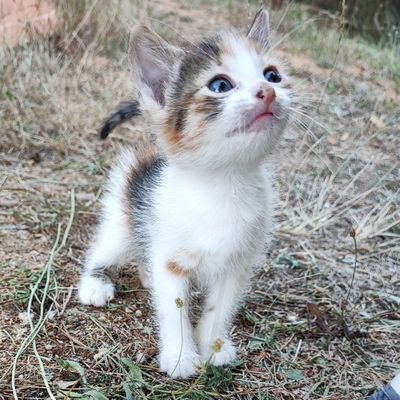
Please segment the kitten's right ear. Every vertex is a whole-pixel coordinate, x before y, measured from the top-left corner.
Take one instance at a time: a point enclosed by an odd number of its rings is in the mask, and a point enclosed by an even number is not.
[[[137,82],[138,88],[141,93],[145,92],[150,93],[151,97],[159,104],[165,106],[165,90],[171,77],[174,65],[182,54],[182,50],[169,44],[158,35],[145,25],[142,24],[135,28],[130,35],[129,48],[129,55],[132,71]]]

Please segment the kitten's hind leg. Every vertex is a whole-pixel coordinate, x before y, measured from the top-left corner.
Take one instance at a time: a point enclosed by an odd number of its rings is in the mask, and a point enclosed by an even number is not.
[[[129,179],[138,164],[134,149],[130,149],[122,153],[118,161],[110,171],[107,187],[102,202],[102,214],[99,226],[92,245],[88,251],[78,290],[78,296],[82,304],[101,306],[105,304],[115,296],[115,289],[110,277],[115,269],[122,264],[133,260],[133,242],[132,238],[133,222],[129,196]]]
[[[104,200],[104,208],[103,217],[101,221],[94,241],[88,252],[82,273],[78,291],[78,295],[80,302],[87,305],[102,306],[115,297],[115,289],[111,279],[112,274],[118,266],[132,260],[132,239],[130,233],[129,221],[121,206],[117,202],[113,202],[111,196],[106,196]]]
[[[87,305],[101,306],[105,305],[107,301],[112,300],[115,295],[115,289],[111,277],[117,266],[128,261],[129,247],[129,237],[114,225],[112,221],[102,221],[100,228],[95,240],[87,255],[79,286],[78,295],[80,302]]]

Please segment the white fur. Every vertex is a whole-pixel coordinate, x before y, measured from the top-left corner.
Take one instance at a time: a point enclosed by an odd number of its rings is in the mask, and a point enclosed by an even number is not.
[[[244,171],[230,175],[225,171],[218,174],[207,171],[187,171],[171,164],[162,177],[162,182],[156,196],[156,224],[152,226],[153,243],[151,250],[152,284],[160,328],[161,348],[160,364],[162,369],[170,370],[177,363],[181,345],[181,312],[183,321],[183,348],[182,357],[186,360],[192,358],[194,366],[197,360],[187,307],[182,310],[176,307],[175,299],[180,297],[187,306],[189,299],[187,294],[189,278],[172,275],[165,267],[171,260],[187,270],[207,289],[205,312],[198,325],[196,337],[199,351],[204,361],[208,361],[212,355],[211,347],[217,338],[225,341],[220,353],[209,360],[217,366],[231,362],[236,355],[228,334],[232,315],[251,274],[251,268],[262,252],[265,241],[265,234],[271,227],[270,216],[265,212],[270,209],[272,192],[267,172],[260,166],[258,171]]]
[[[290,104],[289,92],[283,85],[274,84],[276,99],[270,109],[281,118],[247,129],[249,116],[258,106],[260,101],[255,95],[261,85],[265,85],[263,70],[267,65],[266,55],[259,56],[246,39],[241,39],[236,35],[227,35],[226,40],[234,57],[224,57],[223,72],[231,77],[238,86],[227,95],[226,106],[219,118],[208,123],[206,130],[198,134],[201,121],[194,113],[188,120],[184,132],[183,149],[176,151],[161,133],[159,139],[168,160],[153,194],[152,205],[153,214],[141,228],[149,234],[147,265],[139,269],[140,277],[150,285],[159,325],[160,349],[160,368],[170,376],[185,378],[195,374],[200,362],[209,362],[215,365],[228,364],[236,358],[236,351],[230,336],[232,318],[251,277],[253,267],[259,263],[272,227],[273,192],[270,175],[265,164],[266,155],[274,149],[286,123],[286,109]],[[115,266],[130,259],[142,249],[136,249],[123,201],[127,173],[138,164],[133,154],[123,157],[112,171],[108,190],[103,201],[103,212],[99,229],[88,255],[79,290],[79,298],[85,304],[102,305],[115,294],[109,281],[103,282],[92,275],[98,268]],[[190,280],[194,280],[206,291],[204,311],[194,330],[189,319]],[[153,113],[147,111],[162,127],[168,105],[164,107],[152,101]],[[206,72],[198,78],[203,84],[216,74],[215,70]],[[143,99],[151,100],[152,95],[145,83],[141,91]],[[203,87],[195,96],[202,96],[207,89]],[[170,264],[178,266],[178,271],[171,271]],[[216,341],[223,345],[218,350],[215,346]]]
[[[98,307],[103,306],[109,301],[114,298],[115,291],[114,286],[111,282],[104,279],[100,277],[87,276],[83,276],[80,284],[79,297],[82,304],[89,305],[93,305]]]

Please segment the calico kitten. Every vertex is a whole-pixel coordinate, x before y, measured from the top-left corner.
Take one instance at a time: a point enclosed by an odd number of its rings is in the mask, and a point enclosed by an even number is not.
[[[260,10],[246,36],[231,30],[183,48],[173,47],[144,25],[134,29],[130,44],[132,67],[139,95],[138,103],[133,103],[134,115],[141,113],[150,121],[157,136],[160,152],[150,147],[137,151],[126,151],[111,170],[103,202],[102,214],[98,230],[87,256],[79,287],[79,299],[84,304],[102,306],[115,297],[115,288],[108,275],[116,266],[134,259],[140,261],[139,274],[144,286],[151,288],[159,328],[160,350],[159,360],[161,370],[173,377],[187,377],[196,374],[198,364],[207,360],[215,366],[230,363],[235,359],[236,351],[229,334],[233,314],[252,274],[252,269],[262,258],[267,237],[271,230],[271,214],[273,191],[265,160],[274,149],[284,131],[292,101],[289,79],[271,46],[267,11]],[[194,330],[189,319],[189,283],[195,280],[205,291],[204,312]],[[116,117],[114,126],[125,119]],[[109,125],[104,136],[112,130]]]

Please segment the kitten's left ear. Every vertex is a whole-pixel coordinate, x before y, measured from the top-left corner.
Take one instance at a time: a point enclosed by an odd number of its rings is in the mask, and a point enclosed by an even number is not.
[[[248,37],[260,43],[267,48],[270,46],[270,33],[269,14],[267,10],[262,7],[256,14],[253,21],[251,26],[248,32]]]

